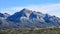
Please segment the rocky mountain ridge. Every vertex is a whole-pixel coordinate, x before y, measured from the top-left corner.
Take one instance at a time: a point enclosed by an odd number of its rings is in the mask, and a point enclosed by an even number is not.
[[[42,28],[55,27],[59,27],[60,25],[60,18],[59,18],[55,16],[51,16],[47,14],[42,14],[44,13],[34,11],[27,9],[24,8],[24,9],[20,11],[15,13],[12,15],[10,15],[6,13],[4,14],[0,13],[0,28],[20,28],[18,27],[22,28],[22,26],[25,28]],[[2,19],[2,17],[3,17],[3,18]],[[5,17],[7,18],[4,18]]]

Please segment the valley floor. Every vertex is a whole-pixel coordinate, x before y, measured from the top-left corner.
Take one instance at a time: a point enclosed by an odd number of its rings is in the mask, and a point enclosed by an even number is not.
[[[22,31],[22,30],[18,28],[19,29],[13,29],[15,28],[11,29],[6,29],[8,30],[4,29],[2,30],[1,28],[0,33],[1,34],[60,34],[60,28],[51,28],[45,29],[33,30],[27,30],[27,29]]]

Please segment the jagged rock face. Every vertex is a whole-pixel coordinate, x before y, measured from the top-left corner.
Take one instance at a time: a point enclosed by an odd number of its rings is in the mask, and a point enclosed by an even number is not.
[[[37,12],[33,12],[34,11],[28,10],[28,9],[23,9],[23,10],[21,10],[20,12],[18,12],[8,17],[7,20],[9,20],[9,21],[15,21],[15,22],[19,22],[21,18],[21,17],[25,17],[29,19],[37,19],[37,18],[40,18],[40,17]],[[36,16],[39,16],[39,17]],[[40,14],[40,15],[42,15]],[[41,16],[42,17],[42,16]]]
[[[31,19],[35,19],[33,18],[37,19],[37,15],[32,12],[29,17]]]
[[[24,13],[24,9],[22,10],[21,11],[14,14],[8,17],[7,20],[13,21],[17,21],[16,22],[20,21],[20,18],[24,16],[26,17],[26,14]]]
[[[55,26],[59,26],[60,24],[60,22],[58,22],[60,19],[57,17],[48,15],[47,13],[44,18],[45,22],[49,24],[51,24]]]
[[[5,17],[7,17],[11,15],[7,13],[4,13]]]
[[[0,17],[5,17],[5,15],[1,13],[0,12]]]
[[[7,13],[0,13],[0,18],[8,18],[6,17],[11,16]]]
[[[9,16],[5,18],[7,19],[4,18],[0,18],[0,23],[1,27],[3,24],[3,28],[4,27],[8,27],[11,28],[16,27],[20,27],[24,26],[26,29],[26,27],[29,28],[43,28],[55,26],[60,26],[60,18],[59,18],[55,16],[51,16],[47,14],[44,14],[40,12],[37,12],[26,9],[24,9],[19,12],[14,13],[16,14],[10,15],[6,13],[5,14],[1,14],[0,13],[1,17],[4,17],[4,15],[7,16],[5,15]],[[6,26],[4,26],[5,25],[6,23]],[[2,21],[1,22],[1,20],[2,20]],[[4,21],[3,22],[3,20],[4,20]],[[9,26],[7,26],[7,25],[8,25]],[[2,25],[1,25],[1,24],[2,24]]]
[[[8,17],[7,20],[18,22],[19,22],[21,17],[25,17],[29,18],[29,16],[31,12],[32,11],[24,9],[22,10],[21,11],[14,14]]]

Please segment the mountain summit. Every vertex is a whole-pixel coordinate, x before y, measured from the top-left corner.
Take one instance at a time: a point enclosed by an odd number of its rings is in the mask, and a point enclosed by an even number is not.
[[[8,17],[7,19],[11,21],[19,21],[21,17],[29,17],[29,16],[31,12],[31,10],[25,9],[24,7],[24,9],[18,12],[17,12],[14,14]]]

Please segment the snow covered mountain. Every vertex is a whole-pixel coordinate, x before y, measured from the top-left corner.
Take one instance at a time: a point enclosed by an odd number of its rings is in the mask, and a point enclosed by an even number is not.
[[[60,18],[59,18],[55,16],[51,16],[47,14],[42,14],[44,13],[34,11],[27,9],[24,8],[24,9],[20,11],[13,14],[14,15],[10,15],[5,19],[3,18],[2,20],[0,17],[0,28],[13,28],[20,27],[20,29],[23,25],[24,27],[25,28],[45,28],[52,27],[56,27],[60,26]],[[4,15],[2,14],[0,14],[1,17],[4,17]],[[5,12],[5,14],[6,14],[6,13]],[[2,24],[2,25],[1,26],[1,24]],[[6,24],[6,25],[5,26],[5,24]],[[2,26],[4,27],[1,27]]]

